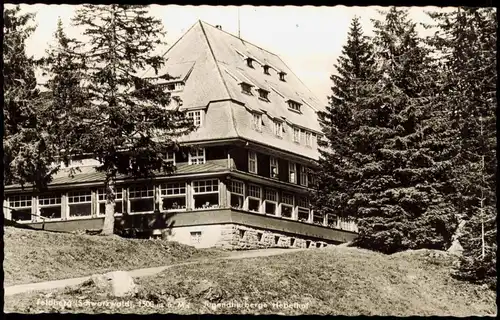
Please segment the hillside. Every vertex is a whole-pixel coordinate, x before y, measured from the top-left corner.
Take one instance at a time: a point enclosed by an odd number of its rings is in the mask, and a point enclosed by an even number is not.
[[[83,276],[110,271],[162,266],[191,259],[206,258],[221,256],[224,252],[212,249],[199,249],[174,242],[159,240],[125,239],[117,236],[107,237],[38,231],[11,227],[4,227],[4,286],[18,284],[60,279]]]
[[[496,314],[495,292],[480,286],[458,281],[449,276],[449,271],[455,258],[445,253],[428,250],[410,251],[389,256],[358,249],[340,246],[331,248],[315,249],[268,257],[252,258],[240,260],[228,260],[171,268],[155,276],[136,279],[140,289],[134,298],[125,300],[111,297],[91,286],[79,286],[50,293],[38,293],[20,294],[6,297],[5,310],[9,312],[53,312],[57,311],[95,313],[172,313],[271,314],[390,315],[399,316],[418,315],[463,316]],[[95,305],[41,306],[36,301],[41,298],[50,298],[59,301],[84,301]],[[123,302],[129,303],[117,311],[116,307]]]

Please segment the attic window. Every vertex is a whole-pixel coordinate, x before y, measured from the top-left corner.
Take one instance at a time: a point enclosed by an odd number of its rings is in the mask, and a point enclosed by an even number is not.
[[[179,91],[183,90],[184,86],[184,83],[180,81],[179,82],[175,82],[166,84],[166,90],[170,92]]]
[[[279,72],[279,75],[280,81],[285,81],[285,77],[286,73],[284,72]]]
[[[247,63],[247,66],[251,68],[254,68],[252,63],[253,61],[253,59],[252,58],[248,58],[246,59]]]
[[[297,102],[292,100],[288,100],[289,109],[299,112],[301,112],[301,104]]]
[[[270,75],[269,70],[269,66],[265,65],[263,67],[264,74],[269,75]]]
[[[242,91],[243,92],[247,94],[253,95],[252,94],[251,90],[252,86],[250,84],[243,82],[239,85],[241,85]]]
[[[270,93],[266,90],[262,89],[258,89],[259,94],[259,98],[266,101],[269,101],[268,94]]]

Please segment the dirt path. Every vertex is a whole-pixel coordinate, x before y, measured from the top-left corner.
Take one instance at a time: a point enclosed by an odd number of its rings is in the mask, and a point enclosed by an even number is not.
[[[31,291],[52,290],[80,284],[90,278],[90,276],[83,277],[73,278],[52,281],[15,285],[3,288],[5,296],[8,296],[20,293]],[[284,249],[274,248],[272,249],[263,249],[244,251],[235,251],[224,257],[216,258],[216,260],[228,260],[249,258],[270,256],[296,252],[307,249]],[[135,278],[154,275],[161,272],[166,269],[179,266],[210,262],[214,259],[209,260],[205,259],[197,260],[158,267],[129,270],[128,271],[131,276]]]

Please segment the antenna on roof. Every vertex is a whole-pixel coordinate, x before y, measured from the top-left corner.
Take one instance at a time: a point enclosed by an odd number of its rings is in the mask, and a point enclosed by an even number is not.
[[[240,36],[240,7],[238,7],[237,11],[238,9],[238,38],[242,38]]]

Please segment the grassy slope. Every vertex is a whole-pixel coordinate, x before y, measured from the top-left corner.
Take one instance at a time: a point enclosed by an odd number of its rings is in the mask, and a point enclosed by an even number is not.
[[[222,255],[222,251],[214,250],[202,250],[172,242],[157,240],[124,239],[116,236],[107,237],[84,235],[78,235],[21,229],[10,227],[4,227],[4,286],[48,280],[54,280],[88,275],[115,270],[125,270],[165,265],[190,259],[214,257]]]
[[[185,266],[168,269],[156,276],[137,279],[140,289],[137,295],[130,299],[112,298],[92,287],[79,286],[51,293],[33,293],[6,297],[5,305],[8,312],[56,312],[62,308],[36,305],[37,298],[49,297],[74,301],[128,301],[132,307],[91,306],[78,306],[66,307],[65,312],[107,313],[111,312],[130,313],[226,313],[276,314],[391,315],[399,316],[412,315],[447,315],[460,316],[496,314],[495,292],[473,285],[455,280],[448,275],[454,258],[445,254],[435,257],[436,251],[423,250],[413,251],[388,256],[354,248],[338,247],[331,249],[319,249],[263,258],[255,258]],[[261,310],[258,306],[222,307],[213,310],[206,304],[210,303],[248,303],[261,304]],[[274,307],[271,302],[299,303],[301,308]]]

